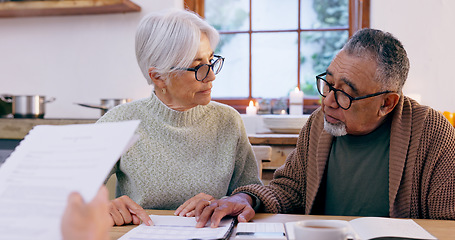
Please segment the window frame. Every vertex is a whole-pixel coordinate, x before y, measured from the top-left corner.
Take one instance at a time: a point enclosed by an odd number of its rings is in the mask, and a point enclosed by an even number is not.
[[[241,113],[245,113],[245,112],[250,100],[255,100],[252,96],[252,39],[251,35],[255,33],[280,32],[297,32],[298,43],[298,55],[297,62],[300,58],[301,33],[307,31],[314,31],[314,29],[302,29],[300,25],[300,11],[298,13],[298,25],[297,30],[286,30],[260,31],[250,29],[246,31],[231,31],[224,34],[246,33],[250,34],[249,41],[249,89],[247,98],[213,98],[213,100],[227,104],[235,108]],[[325,31],[348,30],[350,38],[357,30],[370,27],[370,0],[349,0],[349,24],[348,28],[325,28],[318,31]],[[184,0],[184,8],[192,11],[198,14],[203,18],[205,17],[205,0]],[[304,108],[306,113],[311,112],[320,106],[320,97],[305,97],[304,102]],[[300,66],[297,69],[297,85],[300,89],[300,83],[301,79],[300,74]],[[252,0],[249,0],[250,8],[251,10]],[[300,1],[298,1],[298,8],[300,9]],[[224,33],[221,30],[220,33]],[[298,65],[300,65],[299,61]],[[250,26],[251,28],[251,21]]]

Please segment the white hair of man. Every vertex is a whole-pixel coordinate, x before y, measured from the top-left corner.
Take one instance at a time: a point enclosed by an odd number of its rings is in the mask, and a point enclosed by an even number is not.
[[[407,78],[410,66],[406,51],[400,41],[391,34],[377,29],[372,29],[366,28],[357,31],[345,45],[342,50],[352,56],[356,56],[365,58],[369,58],[377,62],[377,69],[375,79],[383,86],[381,91],[395,91],[400,94]]]
[[[330,134],[336,137],[347,135],[346,127],[345,123],[341,122],[336,123],[336,124],[328,122],[324,117],[324,130],[328,132]]]
[[[206,34],[209,40],[212,49],[215,49],[219,41],[219,32],[193,12],[185,10],[177,10],[173,9],[162,12],[154,12],[144,17],[139,24],[136,34],[136,43],[135,41],[136,56],[140,69],[150,85],[154,84],[149,75],[149,68],[154,67],[156,73],[168,80],[169,74],[174,73],[180,68],[188,68],[194,60],[198,50],[200,43],[201,34]]]

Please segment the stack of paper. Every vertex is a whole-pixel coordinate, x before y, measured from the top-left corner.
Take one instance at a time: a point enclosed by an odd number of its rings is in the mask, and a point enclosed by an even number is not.
[[[166,216],[154,215],[150,215],[150,217],[154,223],[153,227],[142,224],[130,231],[118,240],[155,239],[160,240],[171,239],[175,240],[180,239],[228,239],[234,226],[234,219],[232,218],[224,219],[220,222],[219,227],[215,228],[208,227],[211,223],[207,223],[205,228],[196,228],[196,221],[194,217]]]
[[[54,126],[40,125],[31,130],[25,138],[1,167],[0,172],[0,239],[5,240],[23,239],[46,240],[61,239],[60,226],[61,217],[65,209],[68,195],[73,191],[79,192],[86,201],[90,201],[96,194],[110,170],[122,154],[134,141],[134,133],[140,121],[127,121],[129,122]]]

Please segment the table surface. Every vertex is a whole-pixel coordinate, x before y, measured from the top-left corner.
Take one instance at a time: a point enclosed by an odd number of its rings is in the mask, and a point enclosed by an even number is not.
[[[455,235],[455,221],[444,220],[413,219],[417,223],[434,236],[440,240],[450,239],[454,239]],[[252,222],[289,222],[302,220],[315,219],[324,219],[347,220],[351,220],[357,217],[337,216],[325,216],[307,215],[285,214],[273,214],[259,213],[253,218]],[[115,240],[121,237],[127,232],[137,226],[135,225],[129,225],[125,226],[117,226],[112,228],[110,232],[111,239]],[[163,215],[172,215],[174,211],[168,210],[146,210],[148,214]],[[231,240],[235,236],[235,232],[231,236]]]

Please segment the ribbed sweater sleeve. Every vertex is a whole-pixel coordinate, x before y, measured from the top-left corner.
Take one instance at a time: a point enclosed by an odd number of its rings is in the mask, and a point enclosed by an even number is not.
[[[405,189],[404,194],[410,194],[411,198],[410,204],[411,208],[410,211],[402,211],[408,207],[404,204],[398,204],[401,211],[397,211],[397,216],[415,218],[438,219],[455,219],[455,130],[443,115],[430,108],[422,126],[422,132],[418,146],[411,145],[409,153],[416,156],[414,167],[407,169],[413,177],[411,187]]]
[[[296,149],[289,154],[284,165],[277,169],[272,180],[268,186],[251,185],[238,188],[235,192],[248,192],[258,197],[262,204],[260,211],[275,213],[305,213],[306,204],[311,206],[312,202],[307,201],[308,197],[307,194],[313,194],[314,199],[318,186],[316,183],[319,178],[317,168],[320,166],[315,162],[309,164],[307,160],[309,157],[315,159],[318,157],[318,146],[322,132],[323,122],[321,126],[322,111],[316,110],[311,116],[301,131],[297,142]],[[322,139],[324,144],[331,144],[331,137],[327,135]],[[314,180],[308,181],[303,181],[310,177]]]

